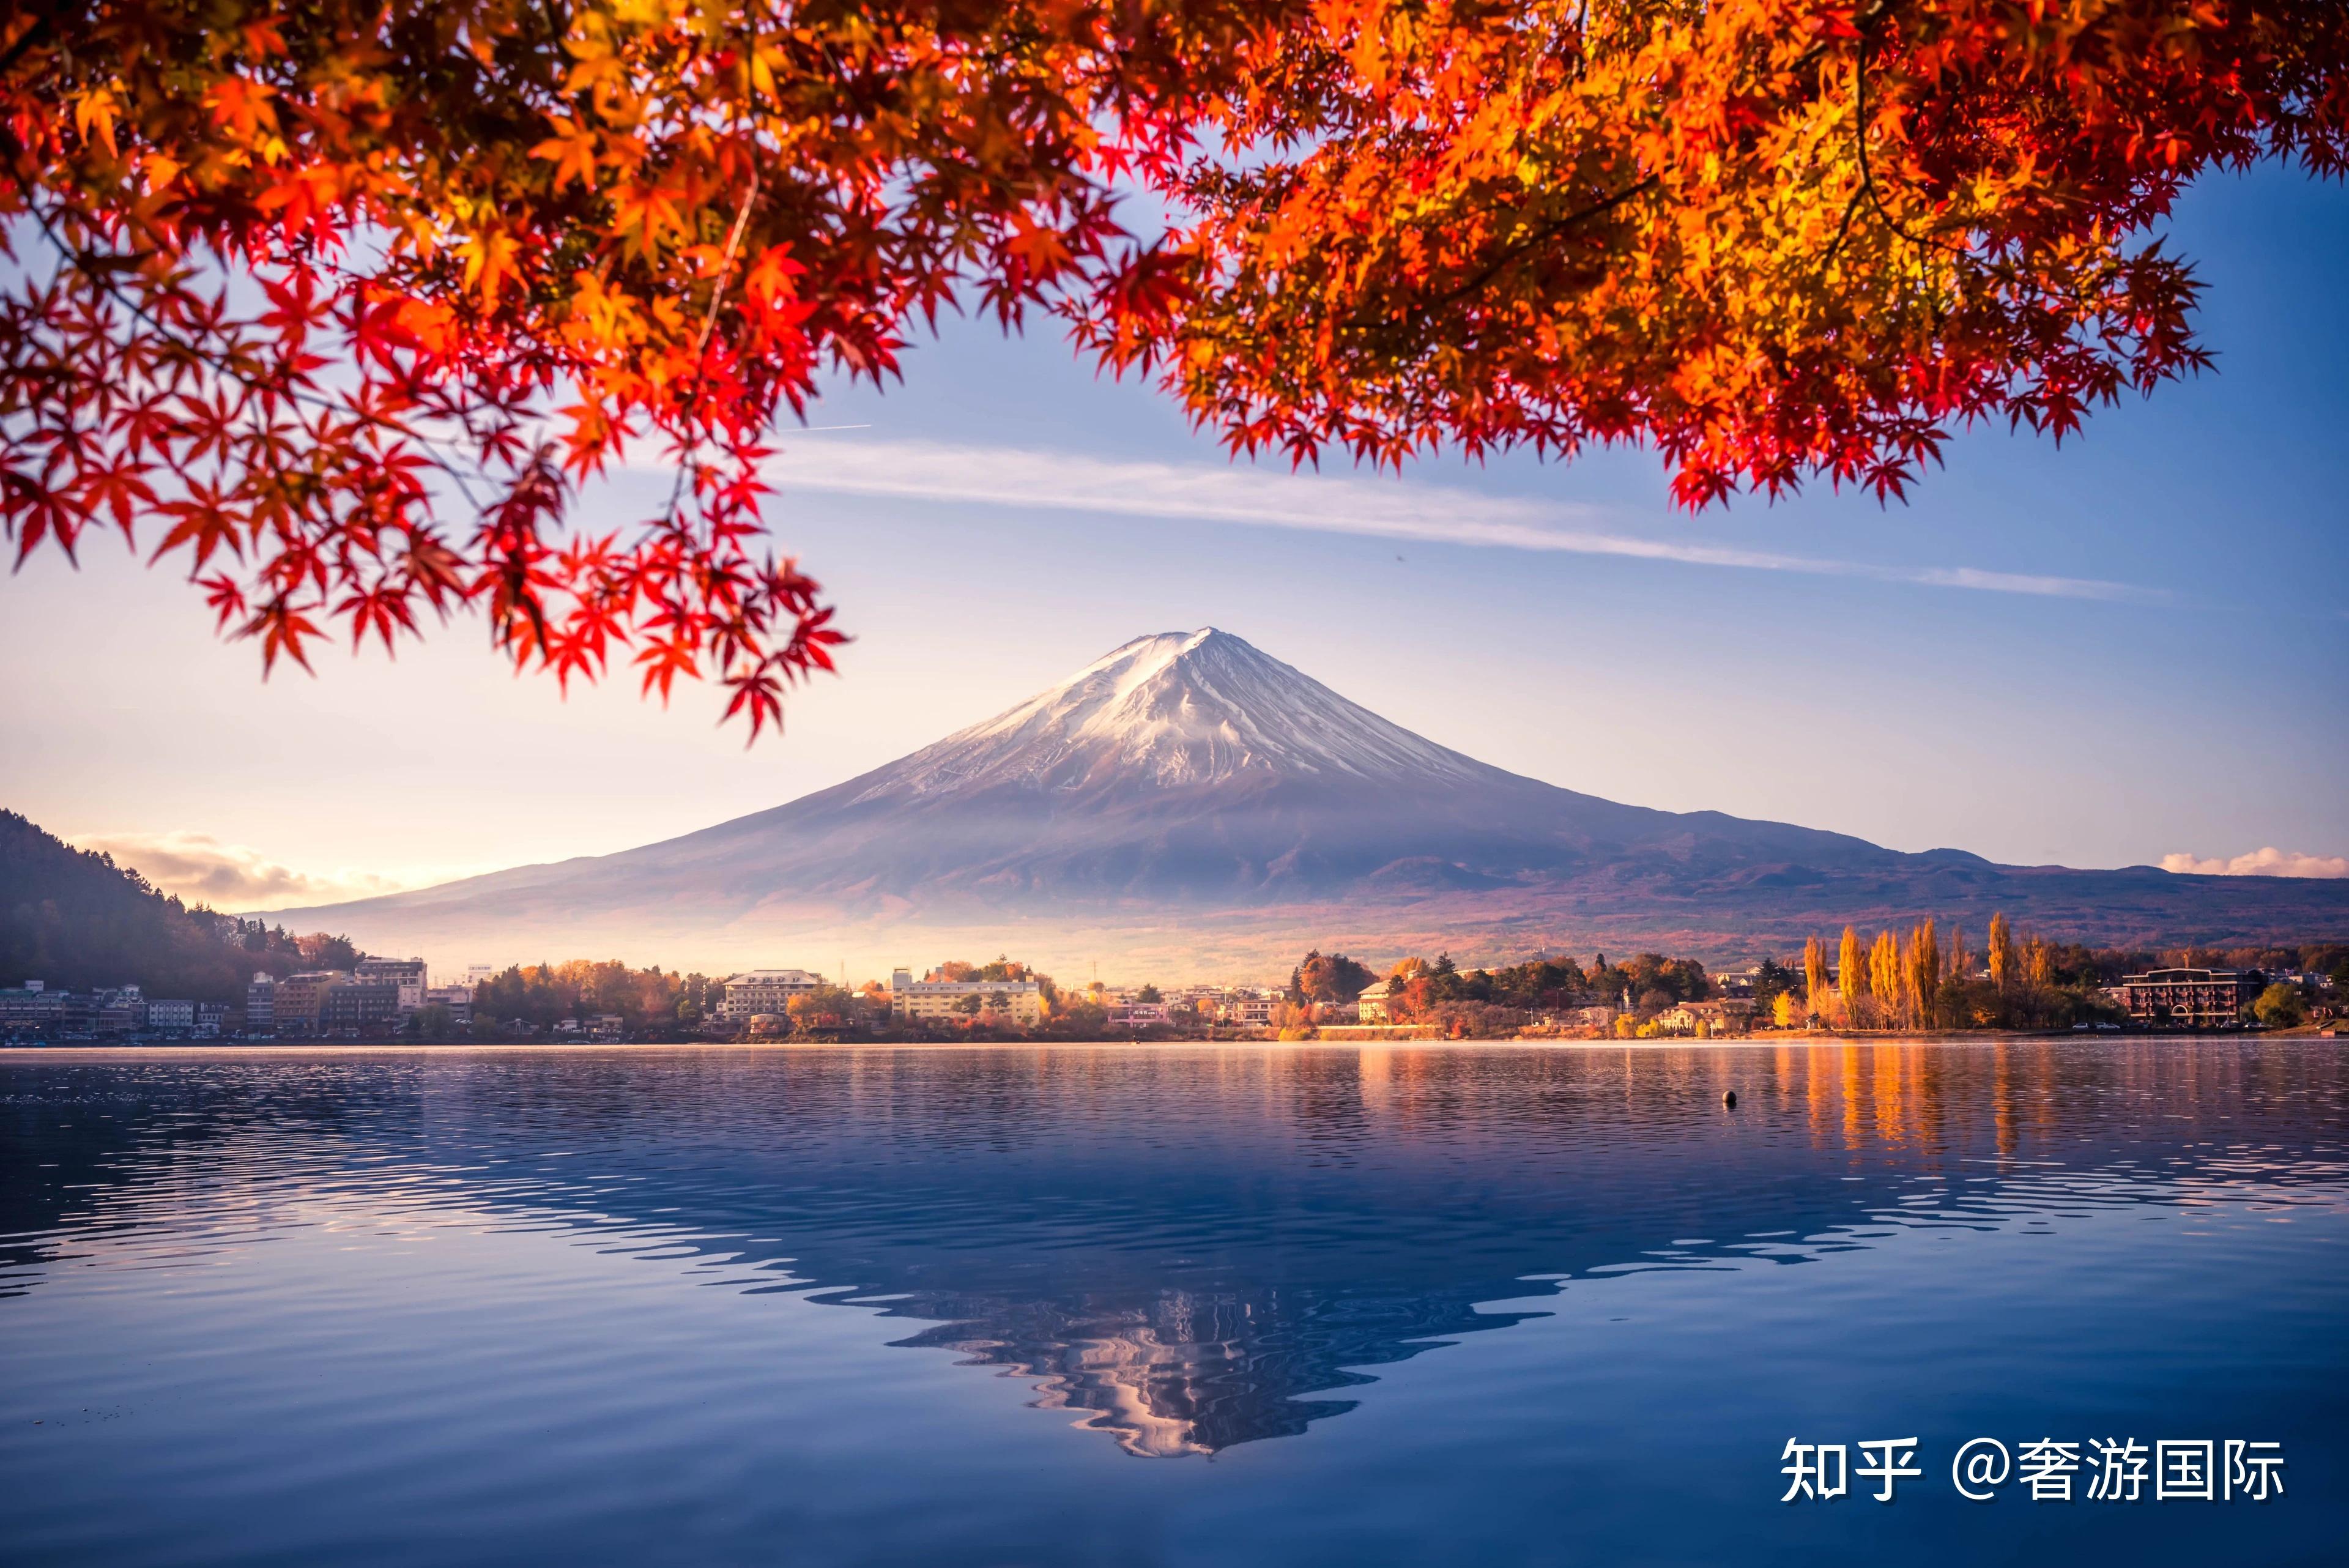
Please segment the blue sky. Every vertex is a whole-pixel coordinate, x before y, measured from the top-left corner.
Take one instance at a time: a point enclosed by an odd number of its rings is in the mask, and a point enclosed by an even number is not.
[[[514,680],[466,622],[397,660],[333,660],[263,684],[254,649],[213,640],[202,607],[167,573],[147,573],[99,545],[81,571],[45,556],[0,588],[0,801],[61,832],[165,863],[226,867],[209,884],[231,903],[410,883],[529,860],[602,854],[781,802],[988,716],[1132,636],[1215,624],[1247,639],[1404,725],[1495,763],[1599,795],[1677,809],[1714,808],[1844,830],[1902,848],[1959,846],[2002,860],[2086,866],[2254,852],[2349,857],[2349,192],[2275,170],[2197,187],[2179,211],[2176,239],[2209,286],[2199,324],[2219,371],[2095,415],[2062,448],[2033,436],[1962,434],[1907,506],[1822,493],[1697,514],[1672,511],[1651,456],[1620,452],[1565,464],[1432,460],[1397,479],[1234,469],[1176,407],[1145,385],[1099,380],[1048,324],[1013,341],[959,324],[908,355],[905,384],[832,397],[812,422],[865,427],[790,438],[777,533],[833,592],[857,639],[843,673],[805,693],[781,741],[745,751],[706,691],[661,711],[621,688],[559,699],[550,681]],[[626,481],[590,507],[624,517]]]

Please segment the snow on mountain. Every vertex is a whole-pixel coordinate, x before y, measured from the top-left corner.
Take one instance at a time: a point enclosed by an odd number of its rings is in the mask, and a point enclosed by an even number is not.
[[[1213,784],[1244,775],[1324,777],[1366,782],[1408,780],[1416,784],[1466,784],[1505,774],[1386,721],[1237,637],[1210,628],[1139,637],[1026,702],[881,769],[854,800],[943,795],[1007,785],[1064,791],[1111,781],[1163,787]]]
[[[819,951],[883,951],[899,962],[923,951],[1018,946],[1031,960],[1156,954],[1161,978],[1252,963],[1314,940],[1494,951],[1640,944],[1693,952],[1787,950],[1816,932],[1940,915],[1979,930],[1993,909],[2067,940],[2216,943],[2304,938],[2349,921],[2349,885],[2000,866],[1954,850],[1904,855],[1845,835],[1707,812],[1679,814],[1619,804],[1508,773],[1413,735],[1235,636],[1208,628],[1138,638],[1012,709],[840,785],[679,837],[607,856],[530,867],[358,903],[284,913],[302,929],[344,929],[381,952],[626,953],[639,960],[768,961],[813,941]]]

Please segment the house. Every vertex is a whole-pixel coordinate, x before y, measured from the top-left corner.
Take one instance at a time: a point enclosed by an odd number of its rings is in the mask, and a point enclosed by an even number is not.
[[[1397,988],[1392,979],[1378,982],[1361,992],[1355,1002],[1357,1022],[1362,1024],[1384,1024],[1392,1022],[1389,1002]]]
[[[1027,1027],[1041,1023],[1044,1010],[1040,986],[1036,981],[916,981],[907,968],[894,971],[889,987],[893,1017],[905,1020],[968,1019],[989,1014]]]
[[[820,976],[800,969],[771,969],[743,972],[724,981],[724,995],[716,1011],[719,1017],[737,1023],[746,1023],[752,1016],[763,1013],[785,1013],[791,998],[816,991],[824,984]]]
[[[424,961],[420,958],[400,959],[368,958],[359,961],[354,971],[355,978],[360,981],[390,983],[396,987],[395,1008],[403,1018],[425,1005],[429,976]]]
[[[327,992],[335,984],[349,977],[338,971],[305,971],[272,983],[270,1003],[272,1026],[279,1033],[316,1033],[320,1028]],[[252,1020],[253,987],[248,989],[248,1024]]]
[[[1225,998],[1217,1005],[1216,1015],[1222,1022],[1244,1026],[1270,1027],[1281,1004],[1277,997],[1267,994],[1242,994]]]
[[[324,992],[317,1027],[320,1033],[365,1034],[387,1033],[400,1019],[400,986],[395,979],[362,979],[355,976],[341,977]]]
[[[65,998],[70,993],[48,991],[42,981],[28,981],[22,987],[0,991],[0,1030],[29,1030],[55,1023],[63,1013]]]
[[[2260,989],[2258,978],[2247,972],[2205,969],[2168,968],[2124,977],[2118,990],[2120,1002],[2135,1022],[2148,1027],[2212,1028],[2237,1026]]]
[[[1708,1034],[1718,1036],[1745,1033],[1752,1027],[1758,1010],[1756,1004],[1749,999],[1728,998],[1686,1004],[1684,1011],[1694,1015]]]
[[[127,986],[97,992],[96,1031],[103,1034],[129,1033],[144,1028],[147,1021],[146,1005],[138,985]]]
[[[150,999],[147,1004],[147,1027],[159,1031],[192,1031],[196,1024],[196,1004],[192,1000],[176,999]]]
[[[454,1026],[460,1028],[471,1027],[475,987],[469,983],[429,988],[425,994],[426,1004],[441,1006],[446,1009]]]
[[[1751,1023],[1756,1011],[1752,1002],[1727,1000],[1680,1003],[1658,1014],[1651,1022],[1661,1033],[1675,1035],[1715,1036],[1740,1033]]]

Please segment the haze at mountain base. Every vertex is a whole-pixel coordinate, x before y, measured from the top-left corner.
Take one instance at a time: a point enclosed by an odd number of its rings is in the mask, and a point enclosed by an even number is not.
[[[778,807],[625,853],[516,869],[388,897],[281,914],[348,931],[368,947],[462,961],[593,954],[680,967],[788,961],[861,975],[936,954],[1009,951],[1070,976],[1094,961],[1166,981],[1281,972],[1308,942],[1373,953],[1444,949],[1480,960],[1638,945],[1717,959],[1785,950],[1814,931],[1939,915],[1979,932],[1994,909],[2055,937],[2110,943],[2250,942],[2349,930],[2349,884],[2000,866],[1958,850],[1900,854],[1847,836],[1707,812],[1675,814],[1613,803],[1498,770],[1400,728],[1234,636],[1209,628],[1138,638],[1031,700],[871,773]]]

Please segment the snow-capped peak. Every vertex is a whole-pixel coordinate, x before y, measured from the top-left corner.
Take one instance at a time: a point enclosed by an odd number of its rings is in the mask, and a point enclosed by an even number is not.
[[[965,730],[891,765],[858,798],[939,794],[1011,785],[1059,791],[1117,782],[1164,787],[1198,784],[1248,775],[1443,783],[1490,777],[1495,771],[1394,725],[1233,635],[1206,628],[1140,637],[994,719]]]

